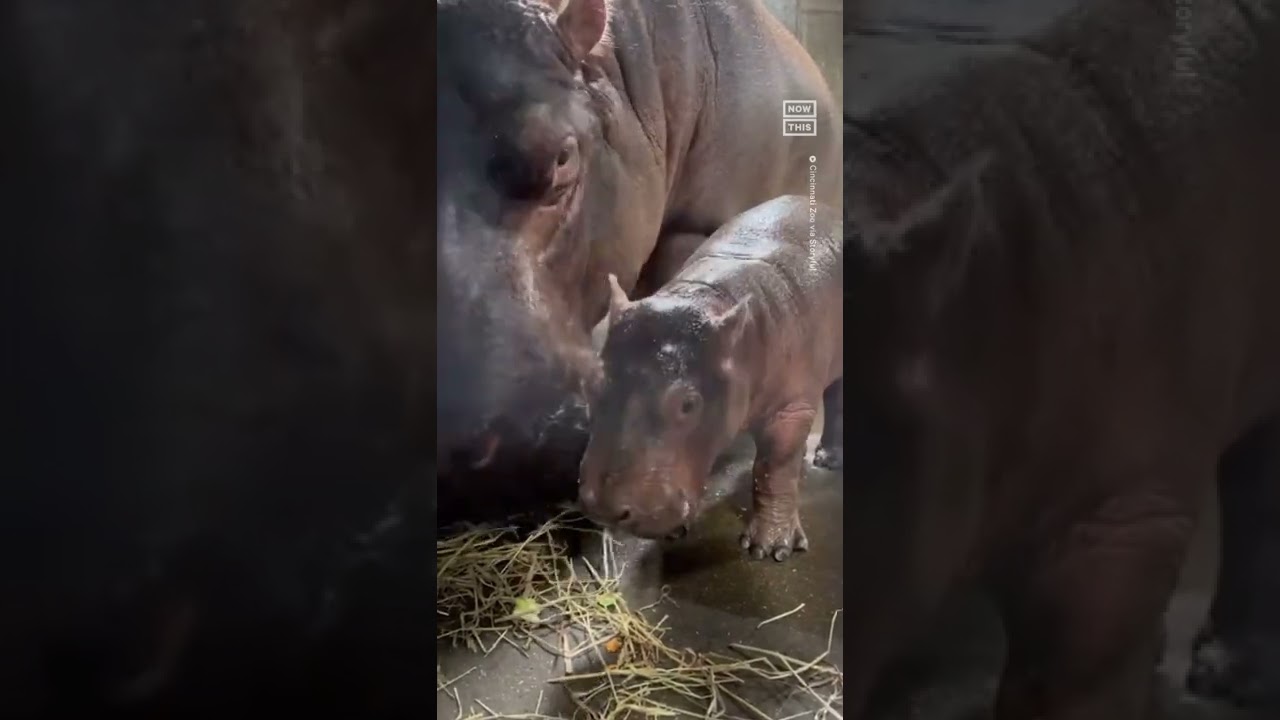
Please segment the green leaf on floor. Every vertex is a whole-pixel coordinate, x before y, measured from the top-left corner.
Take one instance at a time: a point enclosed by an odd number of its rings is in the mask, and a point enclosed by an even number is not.
[[[530,624],[537,624],[541,621],[540,618],[541,605],[534,599],[526,597],[516,598],[512,615],[517,619]]]

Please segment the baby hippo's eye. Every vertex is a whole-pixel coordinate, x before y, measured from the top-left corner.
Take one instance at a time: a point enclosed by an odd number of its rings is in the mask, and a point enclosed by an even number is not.
[[[681,417],[687,418],[695,413],[700,406],[701,398],[696,392],[687,392],[680,400],[678,407],[678,411]]]
[[[703,398],[697,390],[682,384],[678,384],[667,390],[663,397],[662,404],[664,414],[671,421],[682,423],[693,419],[701,409]]]

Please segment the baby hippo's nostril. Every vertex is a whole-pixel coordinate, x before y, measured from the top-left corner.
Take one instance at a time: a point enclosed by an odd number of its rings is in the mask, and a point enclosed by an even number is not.
[[[617,523],[623,523],[629,520],[632,516],[630,509],[626,507],[621,507],[617,509],[616,520]]]

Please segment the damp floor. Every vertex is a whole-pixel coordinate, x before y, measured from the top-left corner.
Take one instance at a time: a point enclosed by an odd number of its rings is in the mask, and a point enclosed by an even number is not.
[[[700,649],[723,649],[730,641],[772,648],[796,657],[811,658],[826,649],[833,612],[842,607],[844,475],[810,467],[805,481],[802,514],[812,549],[783,563],[745,561],[737,542],[744,506],[740,482],[750,472],[751,443],[744,439],[722,460],[713,487],[718,500],[687,539],[674,544],[628,543],[622,558],[631,562],[627,577],[635,602],[655,598],[661,585],[669,586],[669,601],[658,607],[668,618],[670,643]],[[1002,659],[1003,641],[998,621],[982,597],[957,597],[943,612],[936,632],[914,652],[911,675],[894,679],[895,690],[882,698],[868,720],[975,720],[988,717]],[[539,705],[543,714],[568,718],[572,711],[558,689],[546,682],[561,673],[563,666],[548,654],[524,655],[502,646],[488,657],[441,647],[439,660],[446,679],[468,673],[452,685],[468,711],[525,714]],[[1166,716],[1171,720],[1263,720],[1263,716],[1191,698],[1182,693],[1181,680],[1187,669],[1191,639],[1208,607],[1215,570],[1216,527],[1208,523],[1201,531],[1167,615],[1169,637],[1161,674],[1164,681]],[[791,717],[805,708],[791,700],[760,708],[772,718]],[[452,720],[461,714],[453,696],[439,693],[437,718]],[[843,615],[838,614],[831,657],[841,663]],[[801,612],[758,629],[758,623],[802,604]]]

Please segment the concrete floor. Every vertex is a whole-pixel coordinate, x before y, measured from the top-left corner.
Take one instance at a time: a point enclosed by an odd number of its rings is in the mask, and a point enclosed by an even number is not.
[[[798,657],[811,658],[825,649],[832,614],[843,605],[843,475],[810,467],[805,481],[802,514],[812,549],[783,563],[746,561],[737,543],[745,507],[740,481],[750,473],[751,443],[747,440],[734,445],[712,484],[718,502],[684,541],[660,547],[633,540],[625,549],[633,563],[626,577],[635,603],[648,601],[662,584],[670,587],[670,601],[657,610],[668,617],[671,643],[701,649],[722,649],[727,642],[738,642],[772,648]],[[942,615],[937,633],[919,649],[909,677],[896,678],[895,691],[865,720],[973,720],[988,716],[1003,654],[999,622],[981,597],[958,598]],[[478,700],[499,713],[531,712],[543,694],[541,712],[556,717],[572,714],[556,688],[545,683],[562,669],[548,654],[526,658],[513,650],[501,648],[482,661],[473,654],[441,648],[439,658],[444,676],[450,678],[476,667],[455,685],[465,705]],[[1191,639],[1205,613],[1211,593],[1216,559],[1216,527],[1204,527],[1168,613],[1168,650],[1161,671],[1167,687],[1165,703],[1169,720],[1263,720],[1262,716],[1190,699],[1181,692],[1181,680],[1188,666]],[[774,718],[791,716],[806,706],[776,701],[760,708]],[[460,712],[452,696],[438,694],[438,719],[451,720]],[[758,622],[794,608],[803,601],[803,611],[757,630]],[[842,661],[842,613],[838,618],[832,656],[837,665]]]

